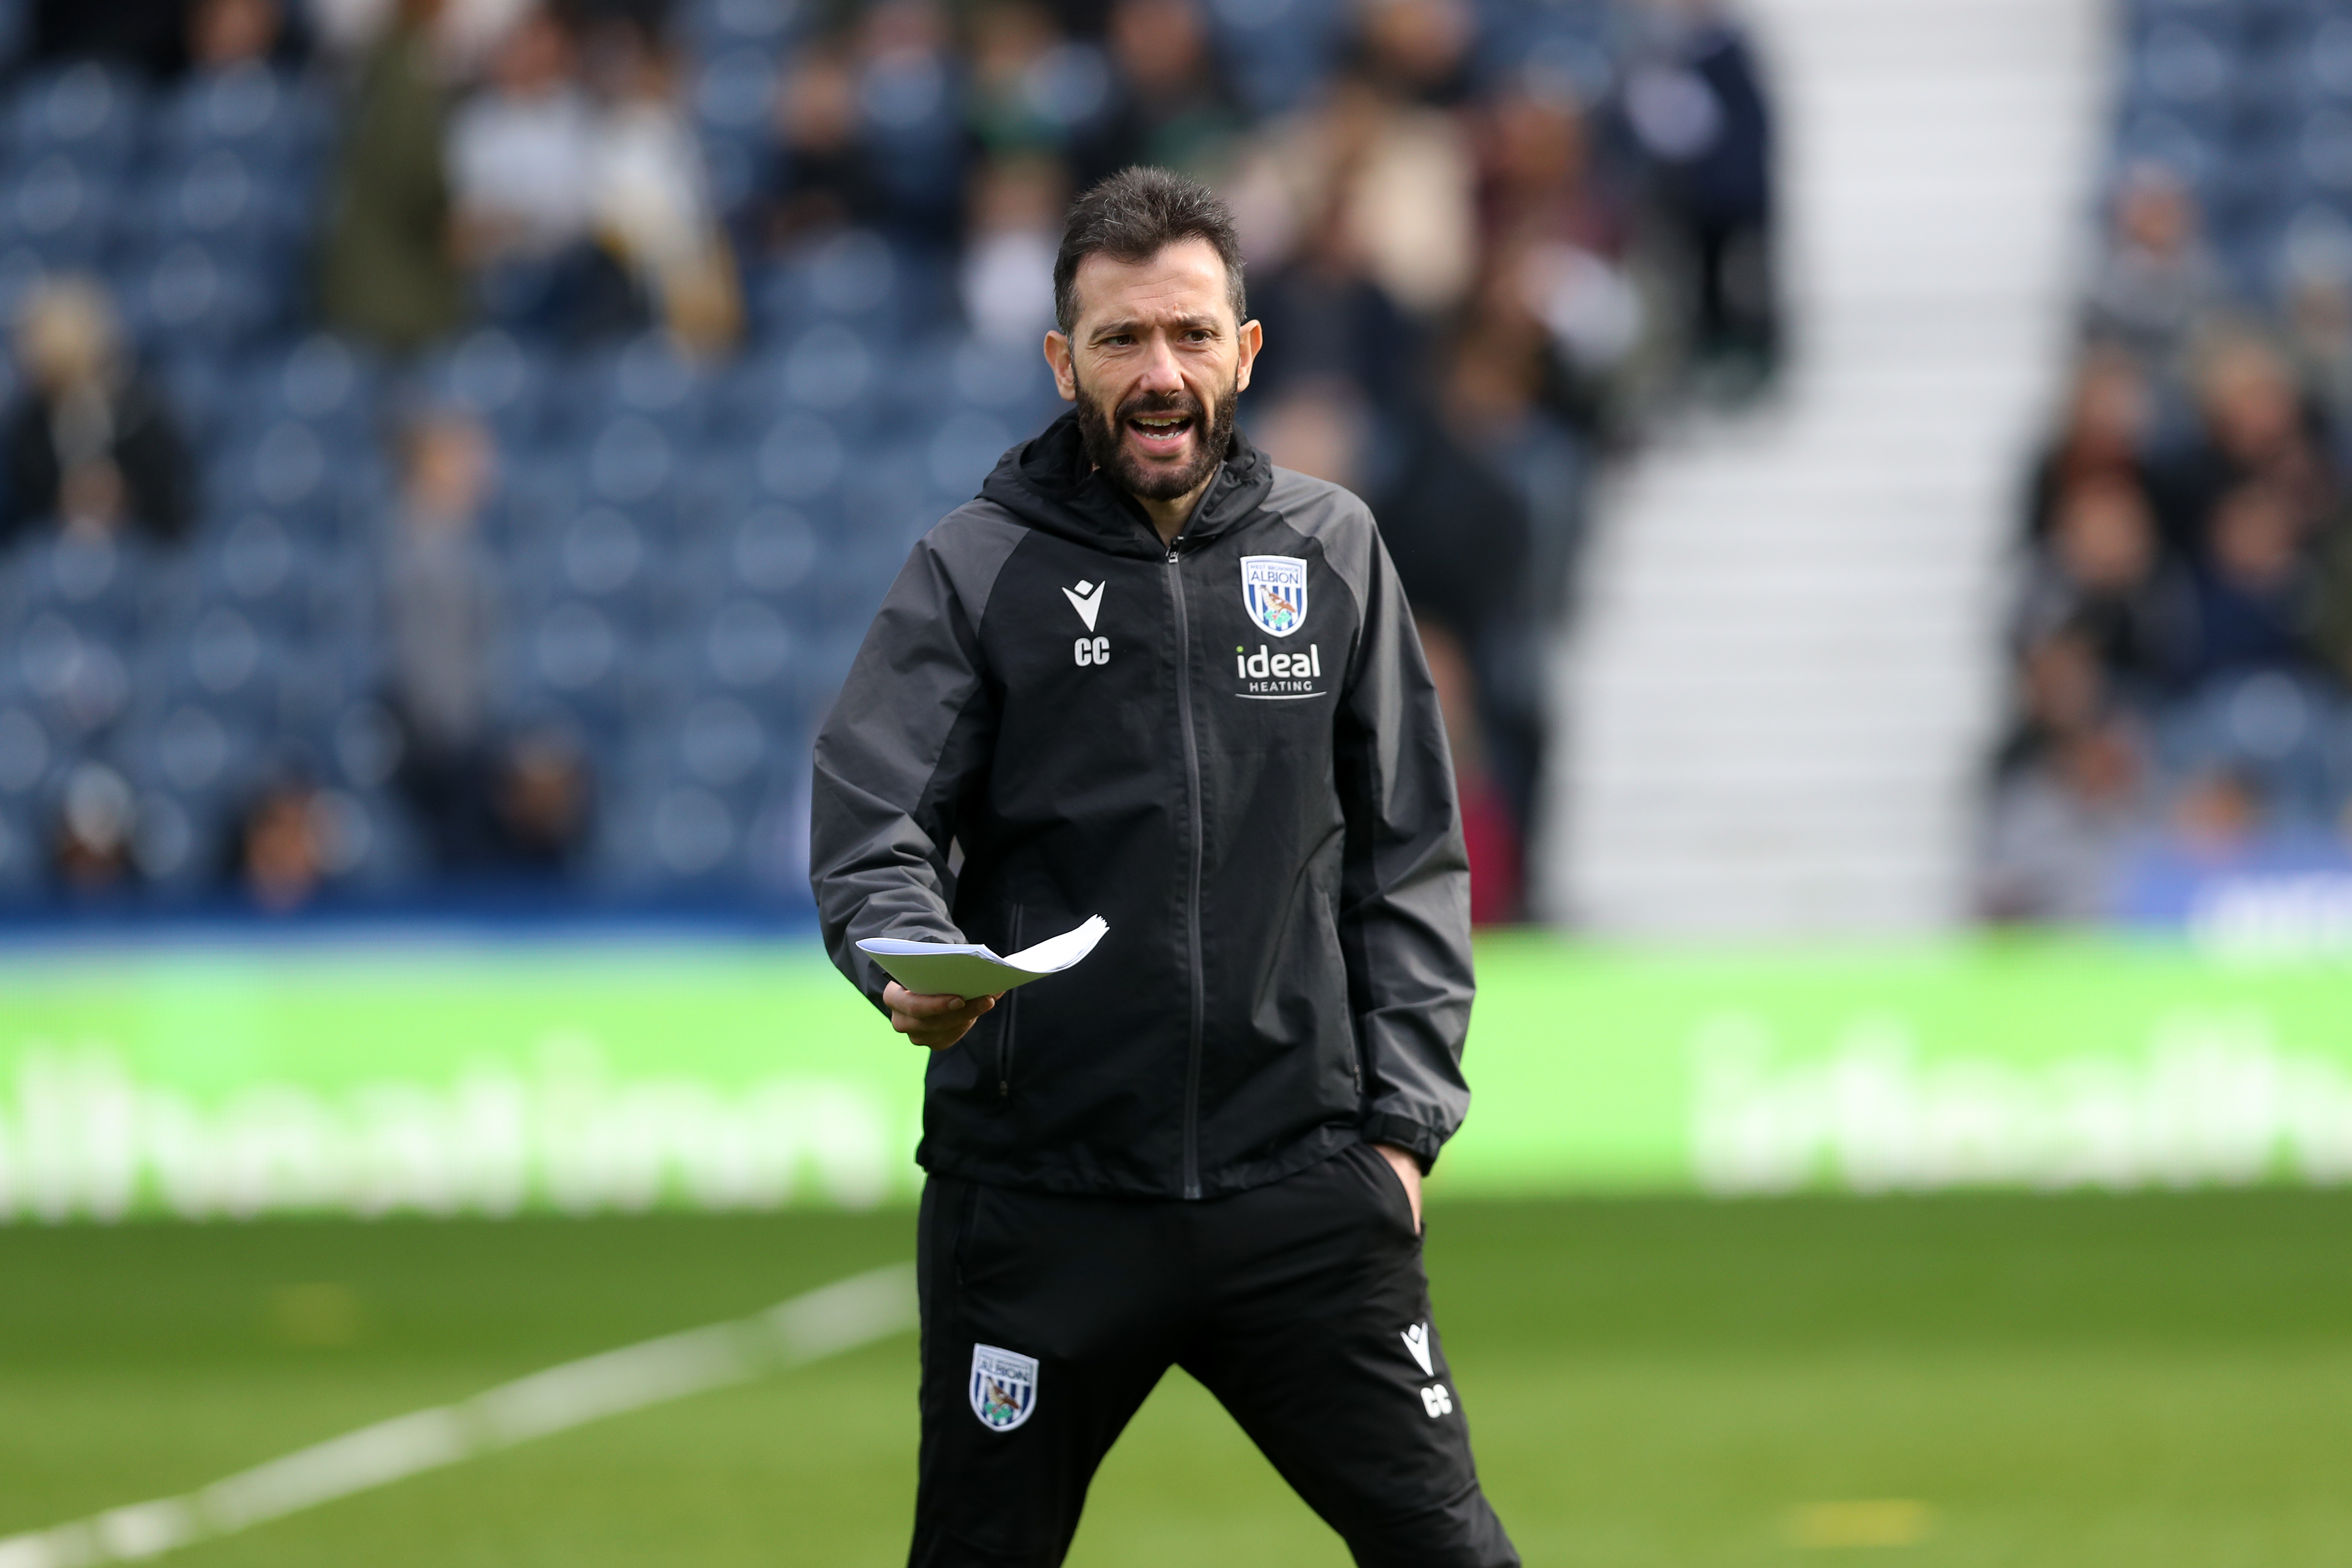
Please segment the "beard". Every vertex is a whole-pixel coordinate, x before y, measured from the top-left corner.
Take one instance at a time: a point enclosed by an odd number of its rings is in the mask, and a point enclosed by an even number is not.
[[[1076,402],[1082,444],[1087,458],[1129,493],[1151,501],[1171,501],[1192,493],[1208,480],[1231,449],[1239,390],[1237,371],[1233,383],[1217,400],[1213,410],[1205,411],[1189,392],[1134,394],[1114,410],[1108,410],[1080,382]],[[1195,444],[1192,459],[1177,469],[1150,465],[1128,453],[1121,436],[1129,420],[1156,413],[1190,417]]]

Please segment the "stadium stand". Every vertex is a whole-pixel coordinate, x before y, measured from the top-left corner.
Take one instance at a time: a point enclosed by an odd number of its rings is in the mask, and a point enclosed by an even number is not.
[[[173,909],[536,907],[794,913],[806,905],[803,862],[810,731],[908,543],[1056,411],[1036,334],[1050,323],[1041,271],[1073,184],[1138,157],[1188,159],[1243,211],[1276,350],[1244,415],[1280,458],[1366,491],[1489,497],[1496,566],[1440,630],[1460,646],[1457,727],[1484,917],[1514,914],[1542,752],[1539,630],[1564,615],[1587,479],[1687,365],[1705,361],[1751,390],[1771,371],[1769,322],[1727,317],[1708,284],[1712,244],[1763,232],[1692,194],[1762,135],[1708,107],[1757,87],[1738,34],[1703,10],[1629,6],[1613,0],[1119,0],[1110,7],[1002,2],[954,16],[930,0],[887,0],[825,16],[791,0],[573,8],[429,42],[457,62],[453,91],[431,69],[404,6],[369,32],[351,6],[280,16],[269,0],[203,0],[188,15],[187,63],[44,37],[24,0],[0,6],[0,311],[17,325],[0,565],[0,905],[23,919]],[[1624,87],[1637,77],[1731,124],[1661,149],[1626,117]],[[1444,564],[1447,506],[1398,501],[1399,555]],[[43,332],[81,345],[45,370],[29,357]]]
[[[2007,643],[2013,693],[2007,731],[1993,762],[1977,894],[1980,914],[1992,920],[2340,921],[2352,895],[2352,716],[2346,498],[2347,327],[2352,327],[2352,11],[2323,0],[2136,0],[2120,13],[2117,85],[2072,384],[2024,486]]]

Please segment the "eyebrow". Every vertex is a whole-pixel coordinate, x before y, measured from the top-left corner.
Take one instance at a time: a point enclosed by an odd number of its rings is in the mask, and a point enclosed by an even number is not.
[[[1108,336],[1136,333],[1145,329],[1146,323],[1136,319],[1108,321],[1099,326],[1089,336],[1091,340],[1099,340]],[[1223,325],[1215,317],[1193,314],[1177,319],[1169,324],[1180,330],[1202,329],[1221,332]]]

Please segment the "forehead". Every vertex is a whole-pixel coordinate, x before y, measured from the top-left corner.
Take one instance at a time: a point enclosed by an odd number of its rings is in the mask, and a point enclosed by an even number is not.
[[[1079,325],[1108,319],[1150,323],[1213,316],[1231,317],[1227,274],[1221,257],[1207,239],[1192,238],[1169,245],[1144,262],[1123,262],[1099,251],[1082,259],[1073,279]]]

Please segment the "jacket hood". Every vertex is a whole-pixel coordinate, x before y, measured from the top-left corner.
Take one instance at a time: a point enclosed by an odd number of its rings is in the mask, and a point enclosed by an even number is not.
[[[980,495],[1030,527],[1114,554],[1157,558],[1167,549],[1139,503],[1091,465],[1086,455],[1075,409],[1064,413],[1036,437],[1008,451],[984,482]],[[1189,543],[1216,537],[1259,510],[1272,488],[1273,465],[1236,430],[1227,455],[1180,538]]]

